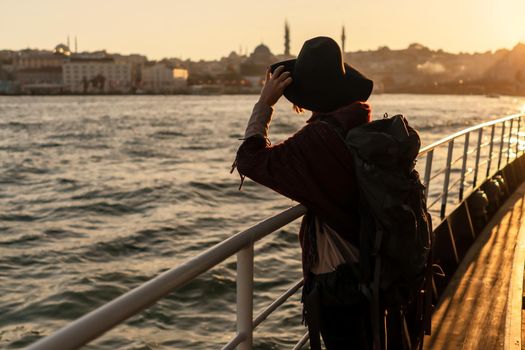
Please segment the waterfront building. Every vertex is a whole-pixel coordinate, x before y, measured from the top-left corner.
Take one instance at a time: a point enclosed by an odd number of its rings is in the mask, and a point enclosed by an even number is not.
[[[39,68],[30,68],[20,69],[16,71],[16,80],[19,85],[20,91],[24,93],[39,93],[44,94],[55,93],[59,93],[63,91],[62,67],[41,67]]]
[[[241,69],[241,64],[246,60],[246,56],[242,56],[238,54],[234,51],[232,51],[227,57],[223,57],[220,61],[226,72],[227,73],[233,72],[238,73],[240,73]]]
[[[198,74],[204,75],[208,75],[213,77],[217,77],[218,75],[223,74],[226,70],[226,66],[219,61],[213,60],[215,61],[201,61],[199,62],[195,65],[193,65],[194,69],[200,73]]]
[[[1,62],[0,64],[0,94],[6,94],[14,92],[14,86],[13,82],[10,78],[10,73],[5,70],[1,69],[3,68]]]
[[[117,63],[111,58],[90,59],[73,57],[63,65],[63,82],[65,90],[74,93],[126,93],[131,92],[132,88],[131,71],[131,64],[127,63]]]
[[[41,50],[27,49],[16,52],[16,54],[4,57],[2,61],[2,69],[10,73],[11,77],[14,81],[10,86],[10,92],[35,93],[41,93],[45,94],[52,93],[61,93],[63,90],[62,66],[67,59],[71,56],[71,52],[68,46],[63,44],[58,44],[52,51],[48,50]]]
[[[85,52],[75,53],[72,58],[81,59],[89,59],[93,60],[102,59],[113,58],[104,50],[100,50],[91,52]]]
[[[18,55],[18,53],[17,51],[9,50],[0,50],[0,61],[7,61],[7,60],[11,61],[15,59]]]
[[[120,64],[131,64],[131,81],[133,87],[137,87],[142,79],[142,71],[145,65],[148,61],[146,56],[137,54],[124,55],[120,54],[111,54],[108,56],[114,59],[115,63]]]
[[[0,71],[3,71],[9,73],[13,73],[15,70],[15,65],[14,63],[18,55],[18,51],[6,50],[0,50]]]
[[[8,94],[13,93],[15,89],[13,81],[5,80],[0,80],[0,94]]]
[[[28,49],[19,51],[18,55],[15,57],[14,62],[16,70],[50,67],[61,67],[65,59],[71,55],[70,49],[65,44],[58,44],[53,51],[43,50],[36,50]]]
[[[188,61],[184,63],[185,68],[188,68],[189,76],[188,84],[192,86],[192,91],[200,91],[203,89],[207,91],[211,89],[215,93],[220,90],[214,85],[218,85],[220,80],[220,76],[228,73],[228,64],[221,61],[209,61],[199,60],[201,61],[194,62]]]
[[[183,68],[174,68],[164,63],[157,63],[144,67],[142,70],[141,90],[148,93],[173,93],[186,91],[188,78],[188,70]]]
[[[15,60],[15,66],[17,70],[22,69],[34,68],[51,67],[60,67],[63,63],[64,57],[60,55],[56,55],[51,52],[36,52],[32,50],[28,52],[24,50],[20,52],[20,56]]]
[[[278,59],[265,44],[261,44],[255,48],[253,52],[241,65],[241,74],[247,83],[247,85],[251,87],[250,92],[258,92],[261,88],[265,73],[268,66],[278,61]]]

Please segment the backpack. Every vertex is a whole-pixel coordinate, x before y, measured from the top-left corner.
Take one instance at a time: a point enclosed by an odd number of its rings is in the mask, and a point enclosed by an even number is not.
[[[432,283],[432,223],[430,215],[427,210],[424,189],[415,166],[421,143],[418,133],[408,125],[407,121],[401,114],[390,117],[386,113],[384,118],[350,129],[345,135],[335,126],[336,131],[341,136],[352,155],[356,178],[359,190],[360,242],[360,273],[362,292],[369,297],[371,308],[372,329],[374,337],[374,349],[380,349],[384,312],[397,317],[397,324],[395,328],[400,330],[399,342],[407,350],[423,343],[423,333],[430,334],[430,319]]]

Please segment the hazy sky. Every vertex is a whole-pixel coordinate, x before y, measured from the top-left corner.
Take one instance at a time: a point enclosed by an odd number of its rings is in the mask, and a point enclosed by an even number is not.
[[[347,51],[374,49],[385,44],[391,48],[403,48],[416,41],[434,49],[442,48],[452,52],[464,51],[469,52],[510,48],[520,41],[525,41],[525,0],[286,0],[194,0],[190,1],[172,0],[93,0],[89,1],[71,0],[0,0],[0,49],[44,48],[51,49],[70,34],[72,47],[74,35],[78,36],[79,50],[105,49],[110,52],[141,53],[152,59],[171,57],[216,59],[242,47],[250,52],[262,41],[275,53],[283,53],[283,21],[288,20],[291,30],[291,51],[296,54],[305,40],[318,35],[329,35],[339,40],[342,25],[346,25]]]

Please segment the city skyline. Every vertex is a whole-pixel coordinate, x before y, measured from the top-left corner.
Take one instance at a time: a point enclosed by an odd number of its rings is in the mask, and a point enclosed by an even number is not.
[[[510,49],[519,42],[525,42],[525,30],[520,23],[519,13],[525,13],[525,3],[514,0],[502,0],[497,3],[487,0],[465,0],[458,4],[450,0],[445,0],[437,4],[421,4],[413,0],[402,0],[386,3],[360,1],[326,1],[321,5],[313,1],[290,1],[283,4],[273,0],[260,3],[233,1],[224,2],[202,1],[198,4],[155,0],[146,7],[143,2],[125,1],[72,3],[60,0],[41,2],[28,0],[23,2],[7,1],[0,2],[0,13],[10,14],[0,21],[0,42],[4,49],[20,50],[26,48],[50,49],[60,42],[65,43],[69,34],[72,42],[77,36],[79,51],[92,51],[105,49],[111,52],[143,54],[154,60],[169,57],[196,60],[214,60],[227,55],[232,51],[248,53],[263,42],[275,53],[284,52],[284,22],[289,22],[292,54],[297,54],[304,41],[313,36],[326,35],[340,41],[342,25],[346,28],[346,51],[373,50],[386,45],[392,49],[404,49],[411,43],[418,42],[432,49],[442,49],[451,53],[494,51],[501,48]]]

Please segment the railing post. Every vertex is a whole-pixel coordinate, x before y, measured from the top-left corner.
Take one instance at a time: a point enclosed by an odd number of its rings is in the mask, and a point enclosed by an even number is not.
[[[254,249],[253,242],[237,253],[237,333],[243,336],[243,340],[237,347],[238,350],[251,350],[253,342],[253,269]]]
[[[503,121],[502,126],[501,136],[500,141],[500,147],[498,159],[498,172],[501,168],[501,163],[503,151],[504,138],[505,132],[506,121]]]
[[[470,131],[465,134],[464,147],[464,149],[462,162],[461,177],[460,183],[459,198],[460,201],[463,200],[464,188],[465,174],[466,172],[467,158],[469,146]]]
[[[506,153],[507,151],[506,164],[508,164],[510,160],[511,144],[511,140],[513,124],[513,119],[510,120],[510,125],[508,137],[507,148]]]
[[[516,158],[518,157],[519,149],[519,139],[520,125],[521,117],[520,115],[517,119],[517,123],[516,138],[516,149],[515,154],[516,152]]]
[[[447,159],[445,171],[445,177],[443,187],[443,192],[440,216],[442,220],[445,216],[446,208],[448,197],[448,188],[450,179],[451,165],[452,158],[454,145],[454,139],[453,139],[449,141]]]
[[[426,158],[425,173],[424,177],[425,195],[426,199],[428,200],[429,191],[429,187],[431,172],[433,157],[434,150],[432,148],[427,154]]]
[[[490,142],[488,158],[487,166],[486,177],[487,179],[490,175],[490,172],[492,164],[492,160],[493,156],[492,155],[494,146],[495,126],[496,125],[492,125],[491,130]]]
[[[483,135],[483,128],[480,128],[478,134],[478,138],[476,154],[475,166],[474,170],[473,187],[474,188],[476,187],[479,169],[480,155],[481,151],[481,147]]]

